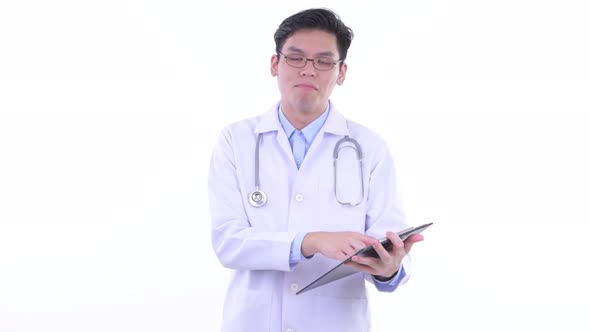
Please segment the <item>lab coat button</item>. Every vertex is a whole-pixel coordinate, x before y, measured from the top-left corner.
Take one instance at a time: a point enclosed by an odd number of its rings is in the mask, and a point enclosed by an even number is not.
[[[290,285],[291,290],[294,292],[296,292],[298,289],[298,284],[294,283]]]
[[[286,332],[294,332],[294,330],[289,328],[290,329],[286,329]]]
[[[298,202],[302,202],[304,199],[304,198],[303,194],[296,194],[295,196],[295,200]]]

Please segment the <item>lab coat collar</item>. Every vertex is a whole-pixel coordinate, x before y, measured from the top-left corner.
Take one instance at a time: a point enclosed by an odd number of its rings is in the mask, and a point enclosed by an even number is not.
[[[330,101],[330,112],[322,129],[326,133],[331,133],[331,134],[347,136],[350,135],[349,129],[348,128],[347,121],[341,113],[340,114]]]
[[[347,124],[347,120],[336,109],[330,100],[329,113],[325,123],[320,131],[337,135],[350,135]],[[254,130],[255,133],[264,133],[272,131],[277,131],[282,129],[280,122],[278,118],[277,110],[279,106],[279,102],[269,110],[260,116],[260,119]]]
[[[269,110],[261,115],[257,124],[254,131],[257,135],[259,133],[264,133],[272,131],[277,131],[282,128],[278,117],[277,110],[279,106],[279,103],[277,103]]]

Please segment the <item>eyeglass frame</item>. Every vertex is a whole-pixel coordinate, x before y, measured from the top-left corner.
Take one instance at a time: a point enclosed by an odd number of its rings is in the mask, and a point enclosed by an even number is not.
[[[321,71],[327,71],[331,70],[339,63],[343,62],[344,60],[345,59],[340,59],[335,62],[330,62],[328,63],[332,65],[332,67],[328,69],[321,69],[316,66],[316,61],[317,61],[321,58],[329,59],[333,61],[331,58],[327,57],[312,58],[308,58],[302,55],[300,57],[305,60],[305,61],[304,65],[300,67],[294,66],[288,62],[289,58],[294,60],[293,55],[288,56],[280,52],[277,53],[278,56],[282,56],[286,59],[285,62],[290,66],[294,68],[304,68],[310,60],[311,61],[314,68],[315,69]]]

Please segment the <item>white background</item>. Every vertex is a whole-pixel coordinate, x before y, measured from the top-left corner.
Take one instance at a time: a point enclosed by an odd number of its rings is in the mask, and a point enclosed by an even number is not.
[[[211,250],[206,181],[210,154],[219,130],[226,124],[263,112],[279,98],[275,79],[268,73],[274,32],[282,19],[301,9],[325,5],[337,11],[356,34],[348,58],[349,70],[346,82],[334,92],[333,101],[346,116],[369,126],[387,139],[398,165],[402,194],[411,224],[435,222],[413,251],[415,267],[411,281],[393,294],[371,294],[374,331],[590,331],[590,299],[588,263],[588,232],[590,193],[590,60],[590,12],[585,1],[335,1],[113,1],[1,1],[0,5],[0,332],[43,331],[218,331],[228,274]]]

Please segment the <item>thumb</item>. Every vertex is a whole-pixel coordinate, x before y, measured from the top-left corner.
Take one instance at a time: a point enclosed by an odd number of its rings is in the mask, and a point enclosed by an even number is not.
[[[410,236],[404,241],[404,245],[406,253],[409,253],[412,247],[416,242],[420,242],[424,240],[424,237],[420,234],[414,234]]]

